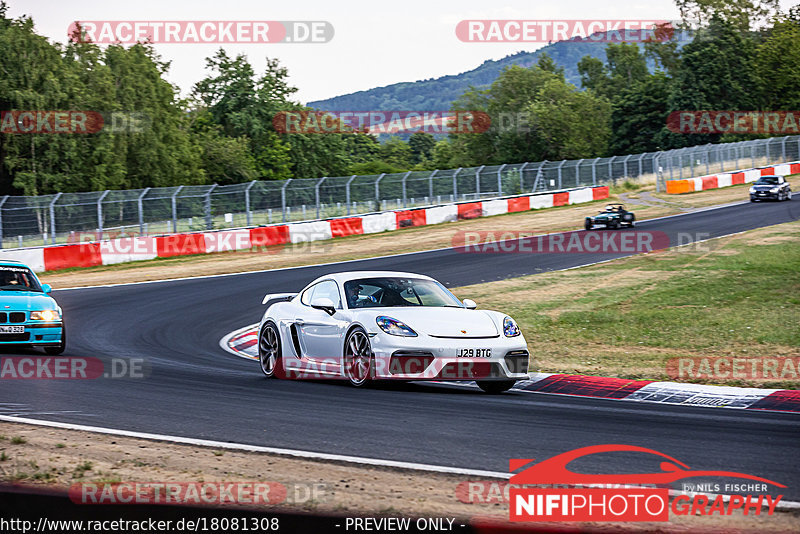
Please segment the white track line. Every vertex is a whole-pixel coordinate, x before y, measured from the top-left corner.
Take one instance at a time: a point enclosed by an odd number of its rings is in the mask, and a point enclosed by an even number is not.
[[[309,459],[351,463],[365,465],[450,474],[487,477],[497,479],[510,479],[510,473],[468,469],[374,458],[351,456],[281,448],[260,446],[149,433],[131,431],[42,420],[12,416],[0,415],[0,421],[98,433],[142,439],[171,442],[181,444],[265,453]]]

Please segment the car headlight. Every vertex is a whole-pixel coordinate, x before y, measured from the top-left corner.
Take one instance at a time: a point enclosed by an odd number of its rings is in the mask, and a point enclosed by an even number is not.
[[[391,317],[383,316],[377,316],[376,321],[377,325],[387,334],[406,337],[417,337],[418,334],[412,329],[404,323]]]
[[[508,316],[506,316],[503,321],[503,329],[505,337],[512,337],[519,336],[521,333],[520,329],[512,318]]]
[[[42,311],[32,311],[30,317],[31,320],[37,321],[52,321],[61,319],[61,314],[56,310],[44,310]]]
[[[770,191],[772,193],[776,193],[780,190],[779,189],[778,187],[773,187],[775,188],[771,188]]]
[[[756,191],[755,187],[751,187],[749,190],[749,193],[753,194],[753,193],[757,192]]]

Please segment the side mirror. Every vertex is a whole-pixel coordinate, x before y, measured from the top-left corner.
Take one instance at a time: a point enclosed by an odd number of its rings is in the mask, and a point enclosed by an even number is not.
[[[52,292],[52,288],[51,285],[47,284],[42,284],[42,291],[47,294],[51,293]]]
[[[326,297],[313,298],[310,304],[311,308],[319,309],[327,313],[332,316],[337,311],[332,300]]]
[[[467,309],[476,309],[477,305],[473,300],[469,299],[464,299],[462,302]]]

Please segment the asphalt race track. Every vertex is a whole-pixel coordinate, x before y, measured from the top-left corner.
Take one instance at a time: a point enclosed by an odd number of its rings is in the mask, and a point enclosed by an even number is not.
[[[515,392],[492,397],[472,388],[426,384],[394,384],[360,391],[342,383],[265,380],[254,362],[229,355],[219,347],[219,339],[232,330],[257,321],[264,309],[260,302],[266,292],[297,291],[316,276],[343,270],[387,269],[427,273],[451,287],[582,265],[616,257],[608,254],[465,254],[448,249],[416,254],[267,272],[54,292],[64,309],[69,335],[67,355],[109,359],[113,357],[145,358],[149,371],[144,379],[48,380],[3,380],[0,386],[0,410],[2,414],[128,430],[285,448],[505,472],[510,458],[546,458],[575,447],[618,442],[652,448],[677,458],[694,469],[739,471],[777,480],[787,486],[784,499],[800,501],[800,414],[660,405]],[[674,238],[680,232],[706,232],[712,237],[800,219],[800,201],[776,203],[740,204],[638,224],[636,230],[660,230]],[[658,468],[648,460],[611,455],[584,466],[587,472],[642,472]]]

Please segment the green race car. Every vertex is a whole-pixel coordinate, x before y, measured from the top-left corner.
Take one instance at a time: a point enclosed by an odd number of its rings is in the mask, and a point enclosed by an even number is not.
[[[585,230],[592,230],[596,225],[611,229],[616,229],[622,226],[630,227],[634,227],[635,223],[635,217],[634,213],[626,210],[623,204],[608,204],[606,208],[597,215],[592,217],[586,217],[584,225]]]

